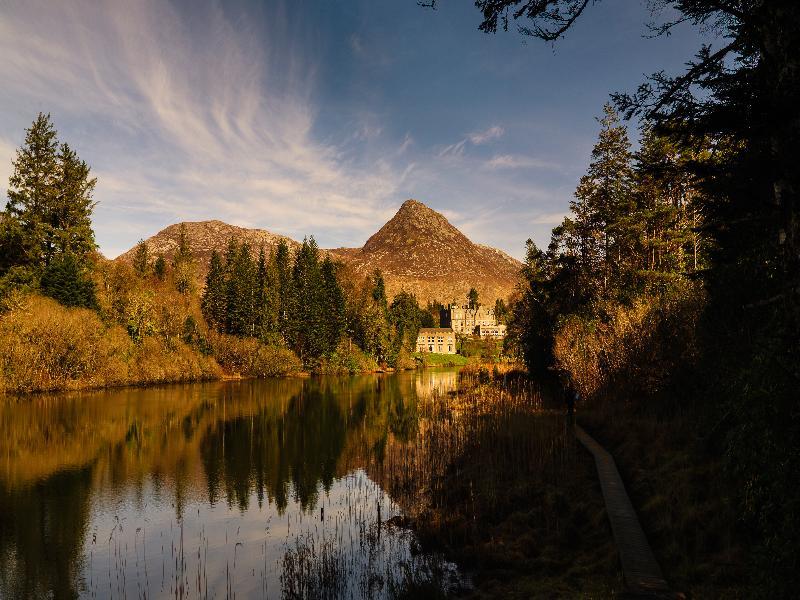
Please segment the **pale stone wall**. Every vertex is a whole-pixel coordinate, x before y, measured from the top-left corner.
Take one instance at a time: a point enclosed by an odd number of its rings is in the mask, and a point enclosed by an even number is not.
[[[506,325],[500,324],[495,325],[478,325],[476,329],[476,335],[483,338],[488,336],[494,338],[501,339],[505,337],[506,333]]]
[[[505,326],[498,323],[493,308],[481,306],[475,310],[471,309],[467,306],[459,306],[452,304],[443,311],[442,324],[450,327],[455,332],[464,335],[470,335],[479,333],[478,328],[492,328],[499,332],[502,327],[502,334],[496,337],[505,337]]]
[[[424,353],[456,354],[456,341],[454,331],[450,328],[423,328],[419,330],[416,346],[417,352]]]

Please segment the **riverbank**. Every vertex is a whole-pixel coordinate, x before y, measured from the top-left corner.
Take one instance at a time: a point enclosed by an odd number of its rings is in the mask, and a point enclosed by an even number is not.
[[[232,336],[203,330],[194,321],[191,327],[175,325],[172,329],[164,327],[132,337],[130,331],[115,322],[104,320],[98,311],[82,308],[68,308],[49,298],[30,294],[17,297],[9,309],[0,315],[0,393],[16,394],[112,388],[229,379],[322,375],[340,375],[391,372],[372,357],[353,345],[342,345],[336,352],[321,358],[311,365],[304,365],[292,351],[282,346],[265,344],[254,338]],[[403,362],[407,368],[478,365],[478,361],[455,355],[436,355]]]

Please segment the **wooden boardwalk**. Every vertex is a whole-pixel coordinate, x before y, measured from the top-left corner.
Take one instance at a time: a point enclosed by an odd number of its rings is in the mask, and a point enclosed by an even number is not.
[[[614,538],[618,550],[628,597],[674,598],[649,545],[626,491],[613,457],[599,444],[579,426],[575,424],[575,433],[580,442],[593,454]]]

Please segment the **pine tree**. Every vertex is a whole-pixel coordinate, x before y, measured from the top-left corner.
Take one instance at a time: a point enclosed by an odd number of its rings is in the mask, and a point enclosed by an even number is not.
[[[494,311],[494,315],[497,322],[503,324],[507,323],[507,319],[509,314],[509,309],[504,300],[500,298],[497,298],[495,304]]]
[[[261,338],[267,324],[267,291],[268,287],[267,278],[267,263],[263,245],[259,250],[259,255],[256,268],[256,277],[254,295],[254,317],[256,333],[257,337]]]
[[[166,262],[163,256],[159,254],[156,259],[154,266],[154,274],[159,281],[164,281],[166,274]]]
[[[69,253],[76,257],[83,257],[96,248],[91,222],[91,215],[96,204],[92,198],[97,178],[90,178],[90,169],[65,142],[60,147],[57,158],[58,166],[55,203],[50,212],[46,243],[51,256],[59,254]]]
[[[53,205],[56,194],[56,180],[58,167],[57,152],[58,145],[57,134],[49,116],[40,113],[26,133],[24,145],[17,151],[12,174],[9,179],[8,200],[6,207],[6,215],[17,222],[21,234],[18,252],[21,256],[20,266],[35,268],[43,266],[46,253],[46,235],[48,208]]]
[[[41,280],[41,289],[44,294],[53,298],[66,306],[92,308],[96,308],[95,286],[92,280],[88,275],[85,268],[74,255],[68,253],[57,255],[45,268]]]
[[[640,268],[649,275],[648,279],[657,281],[665,276],[675,276],[700,269],[704,264],[704,252],[699,230],[702,221],[698,204],[700,196],[688,167],[694,156],[670,138],[658,134],[652,126],[646,126],[642,132],[641,146],[636,155],[635,177],[641,244]]]
[[[391,350],[390,329],[384,279],[380,270],[376,270],[371,277],[367,278],[366,284],[369,290],[367,297],[363,300],[355,332],[357,341],[363,350],[375,356],[379,362],[385,362],[389,359]]]
[[[274,258],[274,269],[277,277],[278,299],[278,328],[285,341],[288,342],[290,334],[289,327],[289,311],[290,313],[293,294],[292,287],[292,268],[289,249],[284,239],[279,241]]]
[[[37,270],[46,266],[54,257],[68,253],[81,263],[87,254],[95,248],[94,236],[91,225],[91,214],[95,205],[92,196],[97,179],[90,178],[90,169],[66,143],[59,146],[56,132],[49,115],[40,113],[27,132],[24,144],[17,152],[9,182],[8,197],[4,220],[14,221],[3,228],[3,245],[13,245],[10,254],[17,257],[15,266]]]
[[[625,126],[620,124],[618,115],[611,105],[605,104],[604,115],[600,120],[601,128],[598,141],[591,152],[592,159],[586,175],[582,177],[575,193],[576,199],[570,204],[574,216],[574,228],[569,232],[576,237],[576,244],[579,250],[578,267],[583,273],[585,282],[592,287],[596,297],[603,296],[612,286],[625,285],[623,281],[630,272],[629,258],[635,245],[635,219],[631,216],[636,205],[632,188],[632,172],[630,144]]]
[[[181,223],[179,230],[178,248],[173,260],[173,272],[176,289],[183,294],[188,294],[193,290],[194,286],[195,268],[193,255],[187,229],[185,224]]]
[[[392,355],[396,357],[402,350],[413,351],[419,329],[422,325],[424,315],[430,314],[420,308],[416,298],[413,294],[402,291],[394,297],[389,309],[389,321],[392,335],[391,346]]]
[[[388,303],[385,288],[385,283],[381,270],[375,269],[373,276],[373,283],[372,298],[385,312]]]
[[[204,317],[211,327],[218,331],[224,331],[226,322],[226,285],[225,270],[219,254],[216,250],[212,252],[210,262],[209,271],[206,277],[205,287],[201,301],[201,309]]]
[[[249,244],[237,245],[235,241],[231,239],[226,259],[226,331],[234,335],[243,336],[256,336],[256,313],[255,308],[256,286],[256,268],[251,256]]]
[[[468,300],[468,305],[470,309],[475,310],[479,309],[479,294],[475,288],[470,288],[467,298]]]
[[[256,335],[264,342],[274,342],[278,331],[278,317],[279,305],[277,277],[273,260],[267,260],[263,247],[261,247],[257,266],[255,301],[256,323]]]
[[[149,271],[149,250],[147,244],[142,240],[140,240],[136,247],[133,259],[133,268],[140,277],[146,277]]]
[[[321,271],[323,288],[322,292],[324,335],[324,342],[323,353],[329,353],[335,351],[345,332],[346,326],[346,308],[343,290],[337,278],[336,267],[330,257],[326,257],[322,262]]]
[[[306,364],[321,356],[328,348],[328,328],[325,299],[325,290],[319,258],[319,252],[314,237],[305,240],[296,255],[292,272],[292,294],[288,319],[289,344]]]

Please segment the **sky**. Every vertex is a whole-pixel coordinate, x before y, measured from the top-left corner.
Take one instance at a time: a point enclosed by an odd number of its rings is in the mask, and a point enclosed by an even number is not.
[[[416,0],[169,1],[164,0],[0,0],[0,197],[4,198],[14,153],[38,111],[50,113],[61,140],[71,144],[97,177],[93,223],[101,252],[112,258],[173,222],[218,219],[241,226],[262,228],[299,239],[312,234],[322,247],[359,247],[411,197],[441,212],[475,242],[495,246],[521,259],[527,237],[546,247],[551,229],[565,217],[580,175],[584,174],[598,130],[596,119],[612,91],[631,91],[655,70],[679,73],[700,45],[700,34],[687,25],[668,37],[648,39],[645,24],[669,15],[651,13],[647,1],[605,0],[593,4],[565,38],[551,45],[513,32],[491,35],[477,31],[481,15],[469,0],[440,0],[436,11],[419,7]]]

